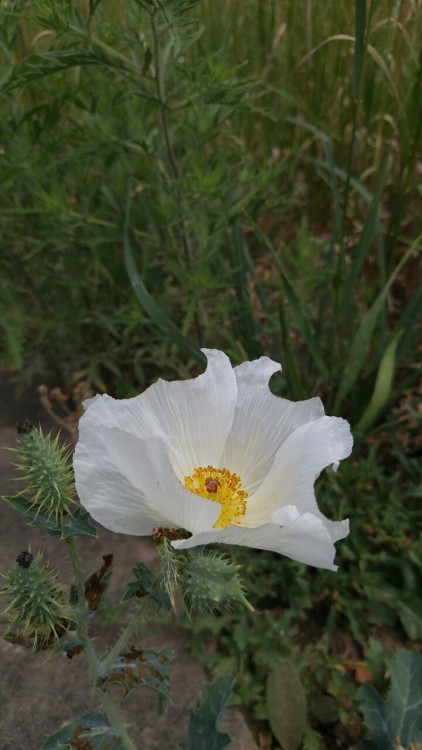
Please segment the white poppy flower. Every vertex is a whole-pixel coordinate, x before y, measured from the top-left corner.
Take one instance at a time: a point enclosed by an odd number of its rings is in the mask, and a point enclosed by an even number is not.
[[[204,350],[208,360],[207,370],[196,379],[172,382],[159,380],[138,397],[118,401],[106,395],[97,396],[85,403],[87,410],[80,420],[80,436],[74,456],[76,487],[82,504],[99,523],[116,532],[150,536],[154,527],[184,528],[191,533],[191,537],[171,542],[174,547],[181,549],[218,542],[252,547],[277,552],[304,563],[334,570],[335,542],[348,534],[348,521],[331,522],[317,508],[313,485],[323,467],[335,465],[350,454],[353,442],[348,423],[340,418],[326,417],[319,397],[296,403],[274,396],[268,388],[269,378],[282,367],[266,357],[232,368],[228,357],[219,350]]]

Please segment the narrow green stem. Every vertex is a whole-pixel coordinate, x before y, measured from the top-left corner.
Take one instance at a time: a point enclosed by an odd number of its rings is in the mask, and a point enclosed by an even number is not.
[[[104,665],[100,660],[93,646],[89,636],[85,618],[86,605],[84,579],[77,548],[74,538],[70,537],[66,541],[68,545],[70,557],[75,577],[76,586],[78,595],[77,618],[77,632],[82,641],[91,676],[97,697],[108,719],[110,725],[118,738],[120,739],[123,750],[137,750],[129,736],[119,715],[117,707],[110,696],[101,689],[97,687],[97,681]]]
[[[115,644],[101,663],[103,669],[107,669],[111,666],[127,644],[128,642],[137,631],[139,626],[140,618],[140,609],[138,609],[124,630]]]
[[[96,688],[95,693],[107,717],[111,727],[119,738],[121,742],[123,750],[137,750],[137,749],[128,734],[122,722],[117,708],[114,702],[109,695],[100,688]]]

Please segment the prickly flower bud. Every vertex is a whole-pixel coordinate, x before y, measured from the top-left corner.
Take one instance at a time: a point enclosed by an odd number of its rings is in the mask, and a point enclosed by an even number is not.
[[[12,614],[12,619],[9,623],[9,632],[5,635],[17,640],[32,641],[34,649],[47,648],[67,629],[68,614],[63,591],[56,586],[56,574],[42,564],[42,554],[32,559],[31,553],[25,552],[19,554],[17,558],[17,564],[6,576],[7,583],[0,588],[0,594],[7,596],[9,601],[5,611]]]
[[[21,478],[27,482],[27,490],[32,496],[32,507],[39,513],[47,518],[53,518],[57,522],[62,522],[63,516],[70,513],[70,506],[73,502],[74,486],[72,467],[68,462],[69,453],[67,446],[60,446],[57,437],[53,439],[49,436],[44,436],[40,429],[33,429],[27,433],[21,433],[19,440],[19,446],[15,451],[19,460],[18,467],[21,472]]]
[[[254,610],[245,597],[240,579],[238,575],[238,567],[218,553],[208,553],[204,551],[194,556],[184,570],[184,578],[182,586],[182,592],[185,603],[189,612],[198,611],[204,611],[229,607],[238,602],[250,610]]]
[[[190,553],[179,553],[175,551],[171,545],[170,540],[163,534],[158,545],[158,549],[161,559],[161,566],[158,578],[160,584],[168,594],[173,607],[175,606],[175,594],[180,587],[183,579],[183,572],[191,557]]]

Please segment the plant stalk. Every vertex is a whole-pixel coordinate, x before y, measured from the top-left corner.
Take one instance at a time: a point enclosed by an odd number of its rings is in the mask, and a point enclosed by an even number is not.
[[[71,537],[66,540],[74,573],[78,597],[77,614],[77,631],[84,647],[84,651],[97,698],[105,713],[111,727],[121,742],[123,750],[137,750],[137,749],[128,734],[114,702],[110,696],[100,688],[96,687],[98,678],[101,674],[103,664],[98,657],[89,636],[85,618],[86,605],[84,581],[84,578],[80,563],[77,547],[74,539]]]

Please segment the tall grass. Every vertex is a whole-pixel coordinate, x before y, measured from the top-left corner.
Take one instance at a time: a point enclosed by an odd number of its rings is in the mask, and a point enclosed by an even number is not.
[[[200,360],[199,345],[222,346],[237,360],[265,353],[287,363],[284,393],[297,398],[320,391],[334,412],[343,414],[367,431],[417,378],[413,363],[417,333],[411,323],[422,299],[409,288],[397,308],[394,291],[420,248],[421,220],[414,208],[417,197],[417,159],[422,113],[417,91],[421,73],[417,26],[422,4],[356,0],[354,8],[337,3],[212,2],[161,5],[41,1],[27,4],[16,1],[2,15],[5,30],[2,135],[5,144],[2,241],[5,248],[3,339],[6,359],[28,375],[52,366],[71,378],[87,377],[96,388],[128,392],[151,381],[159,369],[170,376]],[[397,367],[408,360],[402,376],[396,379]]]

